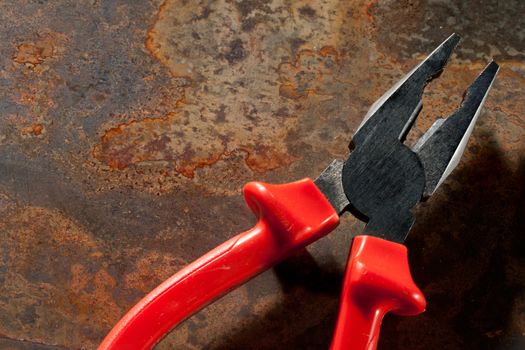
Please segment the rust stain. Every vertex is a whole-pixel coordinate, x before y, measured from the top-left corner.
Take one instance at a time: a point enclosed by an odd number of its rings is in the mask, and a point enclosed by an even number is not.
[[[16,51],[12,59],[17,63],[22,64],[29,64],[33,66],[38,65],[42,63],[47,59],[51,57],[55,54],[56,50],[57,40],[59,40],[60,35],[46,35],[40,39],[33,42],[27,42],[20,44],[16,46]]]
[[[294,159],[289,154],[283,153],[279,153],[270,147],[263,145],[257,145],[251,149],[247,149],[239,148],[246,152],[246,156],[245,161],[247,166],[252,170],[258,172],[263,172],[273,170],[278,168],[282,166],[282,164],[286,164],[290,163]]]
[[[222,154],[218,154],[216,155],[212,155],[205,159],[193,159],[189,162],[183,163],[177,166],[176,167],[177,172],[184,176],[188,178],[194,178],[196,170],[211,166],[221,159]],[[189,149],[185,154],[185,158],[190,159],[191,156],[187,156],[186,154],[190,154],[193,152]]]
[[[339,52],[337,51],[335,47],[331,46],[325,46],[319,50],[319,54],[323,57],[328,57],[332,58],[333,61],[338,62],[339,62],[340,56]]]
[[[296,147],[288,135],[304,129],[300,119],[311,117],[304,114],[318,103],[341,97],[342,92],[352,80],[359,84],[358,72],[368,69],[369,64],[361,64],[360,56],[370,57],[368,50],[354,50],[355,59],[351,62],[346,47],[347,37],[340,34],[341,27],[349,27],[356,32],[363,31],[360,26],[368,26],[367,2],[352,4],[337,2],[324,7],[304,0],[285,7],[271,2],[258,4],[249,2],[239,4],[223,1],[205,5],[174,0],[165,0],[159,8],[155,23],[150,27],[144,44],[149,53],[163,65],[180,88],[183,98],[175,102],[167,102],[172,111],[162,116],[132,114],[127,119],[133,121],[117,124],[109,122],[101,127],[101,141],[91,150],[96,164],[101,164],[122,174],[102,173],[118,177],[120,183],[156,193],[176,188],[186,179],[193,179],[197,173],[208,178],[219,178],[226,163],[241,176],[251,178],[246,171],[261,172],[276,170],[299,159],[289,147]],[[360,100],[373,96],[373,89],[361,89],[362,96],[355,96],[349,103],[349,110],[353,110]],[[334,135],[323,134],[323,142],[329,141],[340,151],[339,140],[344,130],[336,130]],[[320,143],[316,135],[309,132],[299,140],[306,145]],[[209,188],[220,193],[229,185],[221,184]],[[245,24],[257,16],[253,27],[248,31]],[[157,174],[146,178],[141,169],[148,169],[148,174]],[[344,18],[348,13],[352,13],[352,22]],[[243,159],[243,165],[230,164]],[[362,43],[368,43],[368,38],[360,38]]]
[[[189,120],[174,113],[170,113],[163,118],[145,118],[138,121],[134,120],[109,129],[101,136],[101,142],[94,147],[93,156],[113,169],[121,170],[133,165],[157,162],[165,162],[172,163],[181,174],[192,179],[195,169],[211,165],[217,161],[224,152],[223,142],[218,136],[214,140],[210,140],[211,144],[203,145],[199,144],[199,140],[203,136],[198,129],[190,124]]]
[[[185,266],[188,262],[176,257],[175,255],[150,251],[152,252],[147,252],[139,258],[131,272],[127,273],[124,279],[123,287],[133,290],[137,290],[145,294],[149,292],[161,282],[171,276],[173,271],[176,271]],[[152,277],[151,266],[164,266],[164,268],[159,271]]]
[[[284,97],[290,99],[297,100],[308,96],[308,93],[313,93],[313,90],[303,89],[302,93],[298,91],[298,90],[293,84],[289,83],[281,83],[280,87],[279,88],[279,94]]]
[[[165,15],[166,12],[169,8],[170,4],[170,0],[165,0],[159,7],[156,20],[153,26],[148,30],[145,45],[146,49],[160,62],[167,67],[168,67],[173,77],[179,78],[184,76],[191,82],[191,70],[188,64],[181,63],[173,64],[169,64],[170,56],[162,50],[162,46],[156,39],[158,35],[157,23],[166,20]]]
[[[52,56],[53,52],[53,46],[48,42],[42,42],[35,44],[22,44],[17,47],[17,51],[13,59],[15,62],[24,64],[25,63],[29,63],[35,65],[42,63],[45,59]]]
[[[47,136],[48,127],[53,124],[53,119],[50,115],[53,109],[57,107],[53,97],[53,94],[57,86],[62,83],[55,73],[51,72],[40,72],[38,67],[43,68],[43,64],[35,68],[31,68],[31,73],[38,73],[30,76],[38,76],[37,80],[30,82],[18,83],[7,94],[12,101],[22,107],[24,112],[16,114],[15,118],[6,118],[6,123],[10,125],[19,132],[8,135],[12,140],[16,139],[29,141],[34,138],[28,136],[43,138]],[[37,148],[30,148],[36,152]]]
[[[279,90],[279,94],[283,97],[296,100],[314,94],[326,95],[325,87],[329,86],[332,82],[334,74],[337,74],[340,57],[339,53],[333,46],[324,46],[319,51],[315,52],[311,50],[303,50],[299,52],[294,62],[284,62],[279,65],[279,72],[281,83]]]
[[[93,317],[97,317],[98,321],[103,325],[111,326],[122,312],[115,302],[112,297],[112,293],[117,285],[117,281],[104,269],[100,269],[93,274],[88,273],[87,269],[79,264],[71,266],[71,273],[72,277],[71,284],[71,292],[67,294],[67,298],[64,302],[69,304],[71,309],[77,314],[77,320],[87,324],[91,321]]]
[[[290,162],[291,156],[277,152],[272,148],[263,144],[241,145],[231,151],[227,150],[228,146],[228,138],[218,134],[212,137],[193,125],[185,118],[180,116],[176,113],[171,113],[161,118],[145,118],[139,121],[135,120],[111,128],[104,132],[99,143],[92,150],[92,156],[114,170],[123,170],[131,166],[161,162],[170,163],[178,173],[188,178],[194,178],[196,170],[211,166],[220,160],[227,159],[238,151],[244,152],[246,165],[251,169],[258,172],[271,170]],[[205,144],[200,143],[207,138]],[[201,124],[201,128],[206,126]]]
[[[132,164],[138,163],[142,161],[156,159],[154,158],[146,158],[145,153],[151,151],[153,154],[161,152],[166,148],[162,138],[157,138],[149,141],[148,145],[144,145],[137,143],[137,139],[141,137],[155,136],[155,130],[151,130],[157,125],[169,120],[170,114],[164,118],[145,118],[139,121],[131,121],[106,130],[101,137],[101,142],[94,147],[93,152],[93,156],[113,169],[123,169]],[[136,130],[142,133],[134,137],[132,134]],[[155,147],[150,146],[155,144]]]
[[[36,123],[28,127],[25,127],[21,129],[22,135],[27,135],[38,136],[42,135],[43,131],[44,131],[44,127],[42,124]]]
[[[330,77],[336,73],[342,57],[333,45],[319,45],[319,50],[301,49],[294,60],[284,61],[280,52],[269,55],[264,53],[268,46],[283,47],[290,46],[287,55],[297,50],[292,39],[275,33],[260,42],[265,36],[255,30],[248,32],[244,31],[239,11],[247,15],[262,9],[256,6],[251,10],[224,1],[206,6],[167,0],[160,7],[155,24],[149,29],[145,43],[146,49],[167,68],[174,79],[184,79],[184,101],[177,102],[172,112],[163,117],[137,119],[103,131],[101,141],[93,150],[94,158],[113,169],[125,170],[138,165],[143,166],[174,167],[178,173],[188,178],[194,178],[196,169],[210,168],[219,161],[235,158],[239,151],[245,154],[244,160],[249,169],[256,172],[270,171],[291,163],[296,158],[289,154],[285,141],[287,132],[297,127],[299,111],[293,101],[281,100],[280,95],[292,100],[312,95],[330,95]],[[305,7],[294,6],[293,13],[300,25],[299,30],[312,39],[308,41],[304,40],[305,46],[322,42],[323,35],[319,35],[309,29],[313,14],[324,15],[319,9],[308,10],[308,18],[304,19]],[[281,27],[281,22],[270,18],[259,23],[275,28]],[[291,14],[284,8],[278,8],[277,17],[286,18]],[[322,16],[314,16],[320,23],[315,25],[321,29],[326,23]],[[286,118],[275,118],[283,108],[289,111]],[[231,27],[223,26],[223,11],[231,22]],[[211,127],[212,120],[220,122]],[[172,23],[181,23],[175,29]],[[274,67],[280,67],[277,75]],[[264,11],[271,11],[264,5]],[[329,38],[325,43],[335,41]]]
[[[90,347],[96,346],[96,340],[86,338],[86,334],[97,334],[99,338],[110,325],[117,321],[121,311],[112,298],[115,282],[104,270],[100,263],[92,254],[100,252],[99,243],[73,221],[65,217],[59,211],[36,207],[17,206],[5,220],[0,221],[0,230],[4,233],[2,239],[4,259],[10,257],[3,265],[9,272],[2,276],[10,281],[0,285],[0,295],[10,300],[9,305],[1,303],[4,316],[14,320],[23,318],[25,322],[13,322],[3,323],[2,333],[6,336],[17,338],[19,334],[31,334],[34,341],[52,344],[56,343],[58,338],[65,339],[64,346],[76,347],[77,339],[84,339],[84,345]],[[94,269],[98,272],[92,274],[87,272]],[[21,310],[26,310],[23,317]]]
[[[192,83],[184,86],[185,104],[179,104],[173,114],[189,116],[184,126],[187,144],[175,144],[173,132],[182,127],[171,118],[165,120],[169,140],[165,156],[159,157],[158,152],[146,152],[143,146],[137,153],[137,147],[129,144],[118,146],[118,152],[108,150],[113,147],[97,147],[96,158],[116,169],[123,169],[143,161],[164,160],[174,163],[178,172],[185,177],[194,177],[196,169],[210,168],[220,160],[235,159],[239,151],[243,152],[246,166],[254,172],[270,171],[289,164],[298,158],[291,155],[286,142],[287,133],[299,127],[303,107],[295,102],[312,96],[311,103],[332,98],[341,84],[334,84],[334,77],[339,74],[344,56],[337,47],[342,42],[338,29],[345,24],[343,18],[352,6],[343,2],[324,7],[315,5],[308,1],[300,1],[289,6],[272,1],[261,3],[249,2],[235,3],[224,1],[204,5],[173,0],[165,0],[159,8],[156,21],[148,30],[145,46],[152,56],[168,69],[173,79],[184,79]],[[206,149],[195,149],[194,136]],[[276,117],[283,110],[287,111],[287,118]],[[153,141],[146,133],[142,143]],[[361,12],[366,12],[365,3],[358,5]],[[111,153],[109,157],[103,156],[102,148]],[[334,19],[331,10],[334,6],[338,10]],[[134,136],[122,139],[135,140]],[[220,122],[210,127],[212,121]],[[247,22],[253,24],[247,29]]]
[[[33,124],[31,128],[33,135],[37,136],[41,135],[44,129],[43,125],[41,124]]]

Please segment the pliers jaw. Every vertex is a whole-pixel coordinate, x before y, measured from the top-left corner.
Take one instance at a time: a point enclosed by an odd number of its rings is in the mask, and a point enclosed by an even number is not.
[[[418,202],[429,197],[452,171],[459,162],[485,99],[500,67],[495,62],[491,62],[467,90],[461,106],[448,118],[438,120],[420,139],[412,149],[404,144],[406,136],[422,108],[422,95],[425,87],[429,81],[440,75],[460,38],[457,34],[452,34],[425,59],[373,104],[353,137],[351,144],[351,152],[346,162],[334,161],[315,181],[337,211],[341,213],[347,209],[366,222],[365,234],[378,236],[396,242],[404,242],[414,221],[411,210]]]
[[[440,45],[424,60],[401,79],[372,105],[352,138],[352,142],[355,147],[372,137],[382,139],[396,139],[402,142],[422,107],[421,98],[425,87],[430,80],[440,75],[460,38],[457,34],[453,34]]]
[[[426,182],[423,197],[430,197],[457,165],[463,153],[489,91],[494,81],[499,68],[498,64],[492,60],[467,90],[460,107],[455,111],[446,119],[438,119],[420,139],[412,149],[419,157],[425,170]]]

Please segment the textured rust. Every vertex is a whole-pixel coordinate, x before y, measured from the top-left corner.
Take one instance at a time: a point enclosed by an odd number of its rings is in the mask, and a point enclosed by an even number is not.
[[[226,0],[200,2],[175,0],[54,2],[21,0],[0,2],[0,209],[0,349],[94,349],[114,323],[148,291],[202,253],[253,224],[254,219],[242,200],[241,186],[252,179],[280,183],[318,174],[331,159],[345,157],[350,137],[373,101],[454,30],[464,37],[442,77],[430,83],[424,95],[424,109],[407,141],[412,144],[439,116],[447,116],[461,101],[462,93],[492,56],[502,67],[459,166],[430,200],[416,208],[417,222],[407,241],[414,278],[427,297],[429,308],[423,316],[411,318],[386,317],[379,349],[520,349],[525,347],[525,104],[524,1],[334,1]],[[326,349],[329,343],[336,316],[341,279],[351,237],[362,231],[363,224],[347,215],[338,230],[273,270],[268,271],[183,323],[159,345],[158,349]]]
[[[38,136],[42,134],[44,129],[44,126],[41,124],[35,123],[37,124],[34,124],[29,127],[22,129],[22,133],[26,135],[29,135]]]
[[[46,59],[53,56],[55,45],[54,43],[55,39],[53,36],[47,36],[33,43],[23,43],[17,46],[15,54],[13,60],[17,63],[35,65],[41,64]]]
[[[323,89],[329,82],[334,80],[334,74],[337,73],[337,64],[339,60],[339,54],[335,48],[331,46],[325,46],[317,52],[310,50],[303,50],[299,52],[294,62],[284,62],[279,65],[279,71],[281,83],[279,90],[280,96],[290,99],[299,99],[314,94],[323,94]]]

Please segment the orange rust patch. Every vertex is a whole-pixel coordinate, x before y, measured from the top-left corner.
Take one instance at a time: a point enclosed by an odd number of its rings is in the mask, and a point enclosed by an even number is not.
[[[66,291],[60,300],[59,304],[64,303],[64,308],[68,308],[71,312],[76,314],[78,321],[87,324],[92,321],[92,317],[96,317],[101,327],[111,327],[118,319],[121,311],[112,298],[112,293],[115,289],[117,282],[105,269],[101,269],[91,275],[81,264],[76,264],[71,267],[71,286],[69,291]]]
[[[92,153],[93,157],[115,170],[123,170],[129,167],[149,163],[170,163],[178,173],[188,178],[193,178],[197,169],[209,167],[222,159],[227,159],[238,151],[245,153],[245,161],[247,166],[254,171],[265,171],[275,169],[282,165],[291,163],[293,159],[286,153],[264,144],[250,144],[238,146],[229,151],[226,139],[220,133],[214,134],[210,132],[207,123],[192,123],[175,113],[170,113],[163,118],[147,118],[138,121],[134,120],[109,129],[101,136],[101,142],[94,147]]]
[[[348,56],[338,48],[347,47],[345,37],[340,35],[340,28],[348,26],[346,14],[357,6],[363,13],[364,3],[348,5],[342,2],[329,2],[323,7],[303,0],[286,7],[276,3],[263,9],[247,4],[241,5],[225,0],[204,4],[174,0],[164,0],[159,8],[156,20],[148,31],[144,44],[147,51],[164,66],[180,87],[186,99],[173,105],[172,112],[164,117],[147,119],[131,116],[135,121],[117,126],[111,125],[102,132],[100,143],[93,148],[93,157],[112,169],[121,170],[119,178],[133,185],[146,182],[140,170],[153,170],[157,177],[143,186],[149,190],[158,182],[164,183],[159,191],[176,187],[182,180],[177,176],[170,176],[167,185],[159,171],[163,170],[190,178],[194,177],[196,170],[204,168],[223,169],[222,161],[245,161],[240,167],[228,164],[237,170],[231,176],[244,176],[247,168],[255,172],[269,171],[292,163],[295,159],[290,150],[295,142],[288,137],[291,132],[302,128],[301,121],[310,103],[316,105],[339,95],[346,82],[340,81],[343,64],[348,64]],[[238,43],[242,50],[242,59],[228,60],[232,52],[232,43]],[[318,134],[308,134],[300,141],[306,144],[317,143]],[[310,4],[315,12],[315,16],[303,16],[300,10]],[[258,16],[259,11],[270,11],[272,16]],[[199,175],[214,177],[218,175],[202,171]],[[186,79],[191,83],[180,85],[181,79]]]
[[[167,157],[159,157],[160,153],[165,150],[165,142],[169,140],[160,136],[154,130],[165,125],[174,115],[170,114],[163,118],[148,118],[138,121],[132,121],[118,125],[119,126],[107,130],[101,138],[101,142],[93,148],[93,156],[113,169],[123,169],[133,164],[148,161],[166,159]]]
[[[205,123],[199,126],[199,122],[192,123],[186,118],[180,116],[176,113],[169,113],[163,118],[147,118],[137,121],[133,121],[119,125],[106,131],[101,138],[101,142],[93,148],[94,157],[111,168],[121,170],[131,166],[147,163],[157,163],[162,162],[172,164],[179,173],[186,177],[192,178],[196,169],[212,165],[222,157],[225,151],[225,146],[220,134],[211,135],[206,128]]]
[[[21,129],[22,135],[28,135],[39,136],[43,133],[44,129],[44,127],[43,125],[39,123],[35,123],[29,127],[26,127]]]
[[[307,90],[300,92],[298,90],[293,84],[289,83],[282,83],[279,88],[279,94],[284,97],[290,99],[296,100],[307,96],[309,90]]]
[[[340,59],[339,52],[332,46],[325,46],[319,50],[319,54],[323,57],[329,57],[333,59],[334,61],[339,62],[339,57]]]
[[[158,32],[156,28],[156,24],[161,21],[165,20],[165,12],[168,8],[168,4],[169,0],[165,0],[160,6],[157,15],[157,19],[152,27],[148,30],[147,35],[145,42],[145,47],[151,54],[155,58],[169,69],[173,77],[183,77],[191,80],[191,71],[190,67],[186,64],[181,63],[177,64],[169,64],[170,58],[169,54],[165,53],[161,50],[161,45],[157,40]]]
[[[246,160],[246,165],[252,170],[258,172],[262,172],[275,169],[279,167],[283,164],[288,164],[292,162],[293,158],[288,154],[283,152],[281,153],[267,146],[263,145],[257,145],[253,150],[245,149],[243,150],[247,153]]]
[[[221,159],[222,154],[213,155],[206,159],[195,159],[191,161],[187,162],[182,162],[182,164],[176,167],[177,172],[186,177],[191,178],[195,177],[195,170],[198,169],[211,166]]]
[[[20,63],[29,63],[35,65],[39,64],[43,62],[45,58],[51,57],[53,50],[53,46],[39,46],[32,44],[22,44],[17,47],[17,52],[13,58],[15,62]]]
[[[32,131],[33,135],[37,136],[41,135],[44,128],[42,124],[33,124],[32,127]]]
[[[13,57],[14,61],[21,64],[28,64],[37,65],[42,63],[46,59],[53,56],[54,51],[55,47],[54,40],[53,36],[48,36],[38,41],[34,42],[24,43],[17,46],[17,49]]]
[[[57,210],[36,207],[20,206],[10,215],[5,215],[5,220],[0,221],[0,230],[3,234],[0,239],[6,259],[3,265],[7,272],[9,283],[0,284],[0,294],[10,300],[3,304],[2,312],[5,317],[15,320],[20,318],[20,310],[35,308],[33,321],[29,323],[16,322],[4,323],[2,333],[9,337],[32,332],[32,339],[44,343],[54,343],[61,332],[68,332],[68,337],[64,337],[64,346],[71,348],[78,348],[78,339],[82,339],[86,330],[101,336],[118,320],[121,310],[113,299],[116,282],[100,265],[100,261],[90,255],[99,251],[99,242],[75,222],[67,218]],[[96,346],[95,340],[87,340],[83,345],[90,348]]]
[[[139,257],[135,264],[135,269],[124,276],[124,287],[130,289],[135,289],[140,291],[145,294],[149,292],[160,283],[165,280],[173,274],[173,272],[185,266],[187,262],[173,255],[164,253],[160,254],[158,252],[148,251]],[[152,271],[152,267],[156,268]]]
[[[365,4],[365,13],[368,19],[371,23],[374,23],[374,16],[372,13],[372,8],[377,5],[377,0],[373,0],[375,1],[370,1],[369,3]]]
[[[279,74],[281,83],[279,89],[279,94],[286,98],[295,100],[306,97],[313,94],[325,95],[329,95],[330,85],[332,82],[332,77],[338,72],[340,61],[340,56],[338,51],[332,46],[325,46],[318,51],[306,50],[300,51],[293,62],[284,62],[279,65]]]

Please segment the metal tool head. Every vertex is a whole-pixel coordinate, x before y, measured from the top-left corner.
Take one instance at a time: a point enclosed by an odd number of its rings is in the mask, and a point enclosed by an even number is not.
[[[421,98],[425,87],[429,81],[438,76],[442,71],[460,38],[457,34],[452,34],[423,61],[410,72],[406,75],[372,105],[352,139],[353,146],[356,146],[364,142],[369,138],[393,138],[403,141],[412,124],[422,108]]]
[[[347,209],[366,221],[365,233],[378,236],[399,242],[404,241],[414,221],[410,210],[421,200],[431,195],[455,167],[460,159],[484,101],[493,82],[499,67],[495,62],[491,62],[468,89],[461,105],[449,118],[438,120],[416,144],[412,150],[403,143],[414,121],[422,108],[421,100],[424,89],[428,82],[440,74],[460,38],[454,33],[447,39],[424,60],[373,104],[354,136],[352,142],[352,150],[346,162],[335,161],[316,179],[316,183],[338,211],[342,212]],[[334,181],[335,177],[342,181]]]

